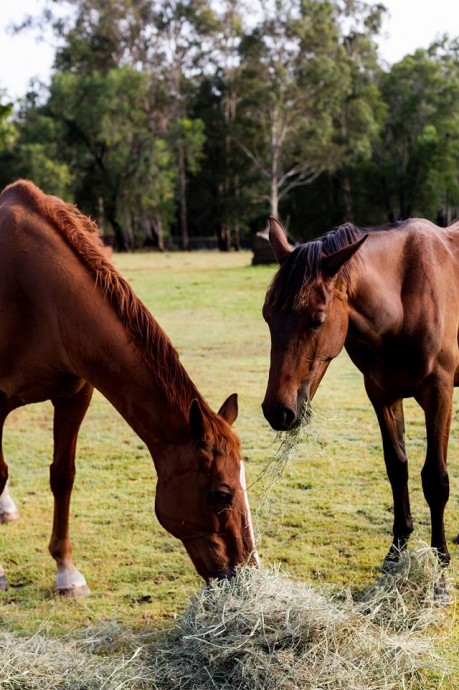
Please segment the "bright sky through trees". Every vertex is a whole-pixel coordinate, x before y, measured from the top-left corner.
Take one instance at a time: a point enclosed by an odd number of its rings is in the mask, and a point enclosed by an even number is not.
[[[34,32],[24,32],[19,35],[12,35],[7,28],[13,23],[19,23],[27,14],[38,15],[45,4],[44,0],[1,0],[0,7],[0,89],[6,90],[9,96],[14,98],[23,95],[27,89],[30,79],[37,77],[46,82],[52,65],[55,47],[54,38],[50,35],[38,38]],[[427,47],[437,36],[447,33],[452,37],[459,36],[459,13],[457,9],[457,0],[437,0],[433,3],[421,2],[417,0],[382,0],[389,12],[384,23],[380,47],[380,53],[383,59],[392,64],[419,47]],[[375,4],[381,0],[368,0]]]

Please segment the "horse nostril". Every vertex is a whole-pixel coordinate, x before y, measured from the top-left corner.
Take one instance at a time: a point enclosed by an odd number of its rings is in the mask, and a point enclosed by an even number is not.
[[[283,431],[290,429],[295,423],[297,419],[297,415],[294,409],[284,406],[270,405],[264,402],[262,404],[263,414],[272,427],[276,430]]]
[[[283,407],[285,408],[281,408],[279,417],[282,428],[286,430],[290,428],[294,423],[296,419],[296,415],[295,411],[287,407]]]

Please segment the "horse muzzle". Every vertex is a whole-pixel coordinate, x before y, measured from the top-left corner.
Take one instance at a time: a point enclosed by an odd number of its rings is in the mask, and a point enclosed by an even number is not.
[[[277,431],[286,431],[294,428],[298,420],[298,416],[296,410],[290,407],[283,405],[270,405],[264,402],[263,401],[262,406],[263,413],[266,419],[272,428]]]
[[[267,394],[261,406],[265,417],[272,428],[277,431],[289,431],[293,429],[301,423],[308,423],[310,419],[310,414],[300,414],[305,406],[309,401],[309,392],[307,388],[301,387],[298,392],[295,400],[291,402],[276,400],[270,400]]]

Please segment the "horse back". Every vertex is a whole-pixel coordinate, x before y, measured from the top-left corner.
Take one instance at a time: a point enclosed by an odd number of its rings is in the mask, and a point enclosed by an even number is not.
[[[442,370],[453,373],[459,368],[459,233],[457,228],[440,228],[424,219],[409,219],[400,227],[385,231],[371,233],[355,266],[351,299],[351,322],[346,345],[350,356],[365,375],[377,379],[378,385],[404,391],[408,395],[434,372]]]
[[[66,204],[46,195],[28,181],[20,181],[6,188],[0,196],[0,392],[8,399],[17,398],[19,405],[46,399],[76,391],[83,384],[72,358],[72,332],[69,325],[73,322],[88,324],[88,313],[97,307],[97,296],[94,292],[94,280],[87,268],[56,227],[54,204],[58,213],[64,210]]]

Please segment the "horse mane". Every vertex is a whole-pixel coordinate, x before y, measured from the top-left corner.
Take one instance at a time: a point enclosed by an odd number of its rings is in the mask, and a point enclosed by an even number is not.
[[[154,380],[165,394],[167,402],[171,405],[178,405],[187,417],[192,400],[197,399],[215,437],[222,437],[231,444],[238,445],[239,441],[228,425],[213,411],[194,385],[180,361],[179,356],[167,335],[119,271],[105,255],[99,229],[96,223],[82,212],[74,205],[67,203],[56,197],[47,195],[29,180],[19,180],[6,188],[2,194],[12,192],[31,203],[37,213],[47,219],[95,277],[95,284],[99,285],[124,327],[129,339],[136,348],[148,367]]]
[[[285,311],[298,311],[308,303],[311,289],[314,283],[321,274],[323,257],[334,253],[353,243],[366,234],[387,230],[400,227],[404,222],[398,221],[384,227],[360,228],[350,223],[343,224],[325,233],[314,240],[305,243],[294,249],[276,273],[268,290],[266,297],[267,304]],[[350,285],[352,267],[358,258],[358,254],[340,269],[338,276],[346,288]]]

